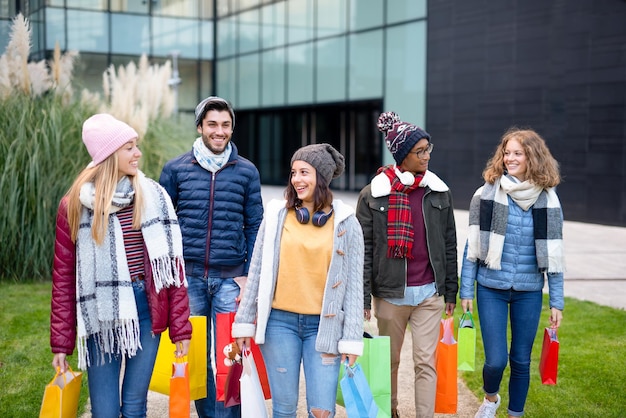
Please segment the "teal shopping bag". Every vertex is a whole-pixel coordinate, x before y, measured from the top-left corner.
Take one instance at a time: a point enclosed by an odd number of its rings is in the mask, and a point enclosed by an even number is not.
[[[472,315],[468,310],[467,312],[463,313],[459,321],[459,325],[457,335],[457,345],[458,353],[457,364],[458,370],[465,371],[475,371],[476,331]]]
[[[391,371],[390,340],[388,336],[372,336],[366,333],[363,338],[364,346],[363,355],[357,359],[357,364],[359,364],[369,386],[374,400],[378,408],[377,418],[389,418],[391,415]],[[345,406],[340,382],[344,374],[343,366],[340,370],[337,393],[337,405]]]
[[[348,360],[345,361],[344,374],[340,380],[339,387],[341,388],[346,411],[349,418],[378,418],[378,407],[373,398],[372,393],[361,367],[357,362],[352,368],[348,364]]]

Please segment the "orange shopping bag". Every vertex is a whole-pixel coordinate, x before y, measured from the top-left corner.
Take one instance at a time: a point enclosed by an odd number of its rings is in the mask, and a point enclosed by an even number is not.
[[[450,317],[441,320],[440,331],[440,339],[437,346],[437,359],[436,363],[437,377],[437,384],[435,404],[435,413],[454,414],[457,412],[458,395],[457,378],[457,343],[454,337],[454,318]]]
[[[176,358],[175,362],[172,365],[172,376],[170,380],[169,409],[169,418],[190,418],[190,394],[189,371],[189,367],[188,362],[183,360],[183,358]]]

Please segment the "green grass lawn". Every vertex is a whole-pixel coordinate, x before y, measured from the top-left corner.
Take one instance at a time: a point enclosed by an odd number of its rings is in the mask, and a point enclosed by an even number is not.
[[[548,324],[548,308],[544,309],[540,328],[537,333],[531,368],[531,383],[525,415],[531,417],[623,417],[626,397],[623,385],[626,380],[626,311],[605,307],[589,302],[567,298],[563,324],[559,330],[560,350],[558,381],[556,386],[541,385],[538,368],[544,326]],[[50,283],[0,283],[0,379],[3,387],[0,391],[0,417],[34,417],[38,415],[45,386],[53,377],[54,371],[51,365],[52,357],[49,346]],[[476,372],[461,372],[462,377],[477,396],[482,397],[482,365],[484,361],[481,337],[478,331]],[[499,411],[499,417],[506,417],[508,369],[501,391],[503,405]],[[83,411],[88,394],[86,381],[84,377],[79,412]],[[72,356],[68,359],[76,371],[76,356]],[[479,329],[479,322],[476,314],[475,321]]]

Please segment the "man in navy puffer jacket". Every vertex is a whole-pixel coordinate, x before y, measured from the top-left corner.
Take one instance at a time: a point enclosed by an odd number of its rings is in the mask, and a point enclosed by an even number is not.
[[[207,348],[211,346],[211,331],[215,329],[215,314],[219,312],[234,312],[244,286],[254,245],[263,214],[259,172],[253,163],[238,154],[237,148],[231,140],[235,122],[234,112],[230,104],[222,98],[211,96],[199,103],[195,111],[197,132],[201,135],[194,143],[192,150],[171,160],[164,165],[159,181],[169,194],[176,209],[182,232],[186,272],[189,285],[188,290],[191,315],[207,315]],[[207,398],[195,401],[199,417],[240,417],[239,406],[225,408],[223,402],[216,401],[216,387],[212,369],[210,347],[207,354]],[[221,351],[223,347],[214,347],[214,352]]]

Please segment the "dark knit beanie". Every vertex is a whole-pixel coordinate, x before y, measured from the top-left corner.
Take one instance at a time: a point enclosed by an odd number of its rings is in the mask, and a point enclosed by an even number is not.
[[[410,123],[401,121],[398,115],[394,112],[386,112],[379,115],[377,127],[385,136],[386,146],[392,154],[397,165],[401,164],[415,144],[421,139],[425,138],[430,142],[431,137],[428,133],[419,127]]]
[[[304,161],[313,166],[326,182],[328,186],[333,179],[339,176],[343,173],[345,166],[344,156],[329,144],[324,143],[308,145],[297,150],[294,154],[291,160],[292,166],[295,160]]]
[[[234,111],[230,103],[224,99],[216,96],[210,96],[201,101],[196,107],[195,112],[195,117],[196,127],[200,126],[206,114],[209,110],[228,111],[231,117],[232,121],[232,127],[234,130],[235,122],[235,116]]]

